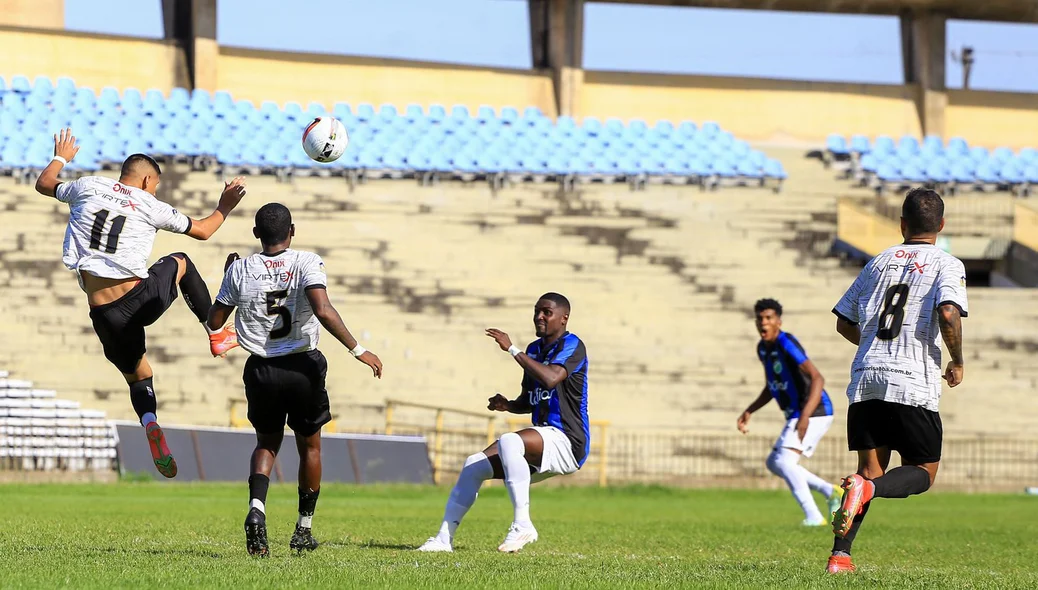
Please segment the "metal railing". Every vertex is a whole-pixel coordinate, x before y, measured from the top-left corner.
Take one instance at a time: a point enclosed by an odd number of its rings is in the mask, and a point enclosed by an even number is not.
[[[487,414],[395,400],[387,400],[385,408],[385,434],[412,434],[425,436],[428,442],[434,482],[438,484],[447,481],[445,475],[458,473],[465,457],[491,444],[496,438],[495,417]]]

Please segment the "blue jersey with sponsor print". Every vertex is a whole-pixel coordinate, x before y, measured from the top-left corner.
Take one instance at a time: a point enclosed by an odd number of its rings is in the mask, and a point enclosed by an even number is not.
[[[581,467],[586,460],[590,449],[590,425],[588,415],[588,361],[584,344],[576,335],[566,332],[557,341],[545,347],[540,339],[529,344],[525,352],[530,358],[546,365],[555,364],[563,366],[567,371],[567,377],[553,389],[548,389],[525,371],[522,383],[522,392],[515,402],[519,409],[532,413],[532,423],[536,426],[553,426],[562,431],[570,441],[574,457]]]
[[[758,343],[757,350],[758,356],[764,367],[767,387],[787,419],[798,418],[810,391],[811,379],[798,367],[808,359],[806,352],[794,336],[785,332],[780,332],[774,343],[768,343],[762,340]],[[833,408],[827,392],[823,389],[822,399],[811,417],[833,416]]]

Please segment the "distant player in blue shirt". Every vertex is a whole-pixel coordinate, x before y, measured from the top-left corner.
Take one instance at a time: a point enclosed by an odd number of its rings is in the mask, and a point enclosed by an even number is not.
[[[842,490],[810,472],[798,463],[801,456],[810,457],[833,421],[833,406],[824,388],[824,379],[794,336],[781,330],[782,307],[777,300],[761,298],[755,305],[756,325],[761,337],[756,352],[765,369],[765,385],[757,399],[741,414],[737,422],[738,429],[745,434],[751,415],[774,399],[785,415],[787,422],[766,462],[768,470],[785,480],[804,513],[805,518],[802,524],[806,526],[825,526],[830,521],[821,514],[811,494],[811,489],[827,497],[830,517],[840,506]]]
[[[588,361],[583,341],[566,330],[571,303],[559,293],[546,293],[536,302],[533,318],[537,339],[523,350],[513,344],[506,333],[491,327],[485,332],[523,368],[522,390],[514,401],[498,394],[488,400],[489,410],[532,415],[532,426],[519,431],[505,434],[483,451],[468,457],[447,502],[440,531],[418,549],[424,552],[452,552],[454,533],[464,516],[474,503],[482,483],[489,479],[503,479],[514,507],[513,521],[504,540],[498,548],[501,552],[517,552],[527,544],[536,541],[539,536],[530,519],[529,484],[552,476],[575,473],[584,463],[590,451],[590,425],[588,417]]]

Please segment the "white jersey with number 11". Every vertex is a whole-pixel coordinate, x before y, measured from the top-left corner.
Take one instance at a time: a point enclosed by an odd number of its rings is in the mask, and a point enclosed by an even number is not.
[[[964,264],[930,243],[912,242],[888,248],[869,262],[833,310],[839,316],[860,326],[861,338],[853,364],[847,393],[851,403],[875,399],[938,411],[942,385],[941,340],[937,309],[944,304],[956,304],[964,318],[968,313]]]

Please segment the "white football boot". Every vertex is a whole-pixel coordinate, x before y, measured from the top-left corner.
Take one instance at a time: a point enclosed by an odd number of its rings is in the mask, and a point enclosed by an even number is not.
[[[438,536],[434,536],[429,538],[422,546],[416,550],[420,552],[445,552],[449,553],[453,552],[453,548],[451,542],[445,541]]]
[[[525,546],[530,543],[537,541],[538,537],[538,533],[532,525],[521,525],[514,522],[510,527],[508,532],[504,540],[498,548],[499,552],[514,553],[518,552]]]

